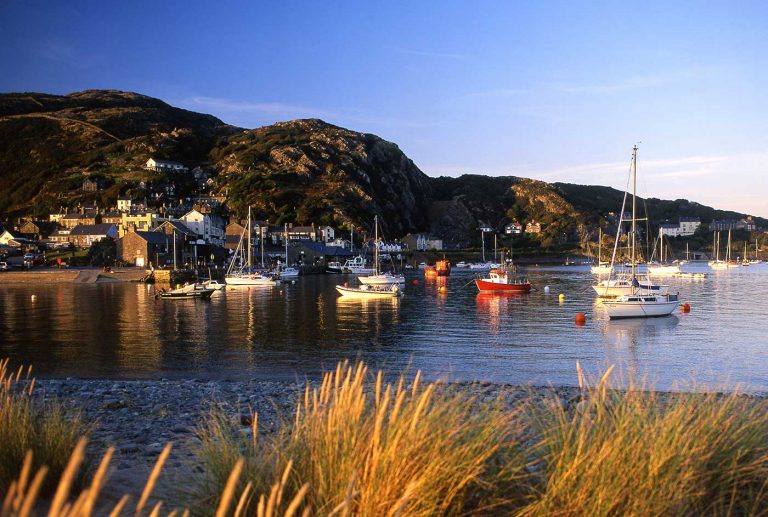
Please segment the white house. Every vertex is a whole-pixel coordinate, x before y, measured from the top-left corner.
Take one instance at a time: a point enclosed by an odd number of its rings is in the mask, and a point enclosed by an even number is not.
[[[329,243],[335,240],[335,229],[329,226],[322,226],[317,229],[320,242]]]
[[[505,233],[509,235],[511,234],[518,235],[522,233],[522,226],[519,222],[515,221],[510,223],[505,226]]]
[[[132,201],[131,197],[121,197],[123,196],[117,198],[117,207],[118,211],[123,212],[127,212],[131,211]]]
[[[204,214],[194,208],[179,218],[187,227],[203,238],[207,242],[219,246],[224,247],[225,243],[225,222],[221,217],[211,214]]]
[[[698,227],[701,225],[700,218],[696,217],[681,217],[679,220],[679,227],[678,236],[686,236],[693,235]]]
[[[1,234],[0,235],[0,245],[16,245],[10,241],[12,241],[17,242],[18,237],[14,236],[11,232],[6,230]]]
[[[158,160],[151,158],[147,160],[145,167],[146,169],[151,170],[158,172],[168,171],[175,172],[188,172],[189,170],[187,167],[180,163],[175,161],[163,160]]]
[[[673,223],[661,223],[659,226],[659,233],[662,235],[672,237],[676,237],[680,235],[680,226]]]

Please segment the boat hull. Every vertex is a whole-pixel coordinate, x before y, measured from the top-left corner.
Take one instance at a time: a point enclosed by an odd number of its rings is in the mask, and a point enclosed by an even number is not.
[[[647,318],[669,316],[678,307],[679,303],[676,296],[670,296],[668,301],[658,301],[657,297],[653,296],[646,297],[651,301],[643,301],[644,297],[640,295],[631,297],[632,299],[636,299],[639,301],[630,301],[622,300],[604,301],[603,304],[606,308],[608,315],[610,319]]]
[[[386,286],[390,285],[403,284],[405,283],[405,279],[403,275],[393,275],[383,274],[381,275],[361,276],[357,277],[359,282],[364,285],[371,285]]]
[[[648,273],[651,275],[655,275],[659,276],[664,275],[673,275],[677,274],[681,272],[680,265],[662,265],[660,266],[648,266]]]
[[[480,292],[486,292],[495,291],[506,292],[529,293],[531,290],[531,284],[527,282],[516,282],[508,283],[494,282],[482,279],[476,279],[475,282]]]
[[[376,298],[396,298],[403,295],[402,291],[399,289],[377,289],[353,288],[341,286],[336,286],[337,291],[344,297],[353,298],[363,298],[367,299]]]
[[[226,284],[230,286],[273,286],[278,284],[278,281],[272,278],[257,276],[227,276],[225,279]]]
[[[592,266],[591,269],[591,273],[596,274],[610,274],[613,270],[611,266]]]

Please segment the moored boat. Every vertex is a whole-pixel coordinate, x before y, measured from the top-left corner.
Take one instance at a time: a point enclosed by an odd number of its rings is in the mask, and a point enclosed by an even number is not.
[[[164,299],[210,299],[215,290],[198,283],[194,283],[175,289],[168,290],[162,289],[156,295]]]
[[[487,278],[476,278],[475,281],[477,287],[481,292],[492,291],[527,293],[531,291],[531,284],[527,279],[516,277],[510,269],[492,269],[489,273]]]
[[[628,278],[631,292],[620,295],[617,299],[602,301],[610,319],[662,317],[670,315],[679,305],[678,295],[667,292],[651,292],[645,289],[641,289],[636,273],[636,223],[637,219],[636,210],[637,196],[636,192],[637,178],[637,144],[633,148],[631,169],[633,190],[632,195],[632,222],[630,234],[631,252],[631,270]],[[661,286],[650,286],[651,288],[658,287],[660,291]],[[622,205],[622,215],[625,209]],[[619,224],[619,233],[621,230],[621,224]]]
[[[383,286],[371,285],[363,285],[359,287],[351,287],[339,285],[335,289],[343,296],[353,298],[395,298],[403,296],[403,292],[397,283],[390,285]]]

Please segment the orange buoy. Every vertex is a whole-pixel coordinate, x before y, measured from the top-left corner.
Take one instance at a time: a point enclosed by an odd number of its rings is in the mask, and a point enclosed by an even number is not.
[[[689,303],[683,303],[681,307],[681,312],[684,313],[688,313],[691,311],[691,307]]]
[[[419,281],[418,283],[418,279],[414,279],[413,281],[412,279],[412,285],[418,285]]]
[[[438,289],[438,291],[442,293],[447,291],[447,288],[444,286],[440,286]]]
[[[344,282],[343,286],[345,287],[349,287],[349,282]]]
[[[579,326],[582,326],[586,324],[586,314],[580,312],[575,314],[575,324]]]

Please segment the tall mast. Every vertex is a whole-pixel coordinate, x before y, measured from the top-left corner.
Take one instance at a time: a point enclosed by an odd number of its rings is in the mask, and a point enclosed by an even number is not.
[[[497,235],[495,232],[494,237],[494,262],[498,262],[497,257]]]
[[[251,246],[251,208],[249,205],[248,209],[247,230],[247,270],[250,274],[251,268],[251,257],[252,253]]]
[[[484,237],[484,233],[485,233],[483,228],[481,228],[481,232],[482,252],[482,260],[484,264],[486,261],[485,256]]]
[[[632,162],[633,168],[633,188],[632,211],[632,218],[631,231],[632,235],[631,240],[631,276],[634,281],[635,276],[636,258],[635,252],[636,253],[635,247],[636,243],[636,200],[637,166],[637,145],[634,145]]]
[[[288,235],[287,231],[288,227],[287,223],[285,223],[285,251],[285,263],[284,267],[288,267]]]
[[[378,241],[378,231],[377,215],[375,215],[374,220],[374,274],[378,275],[379,274]]]
[[[598,266],[602,262],[601,257],[601,248],[602,234],[602,230],[600,226],[599,229],[598,248]]]

